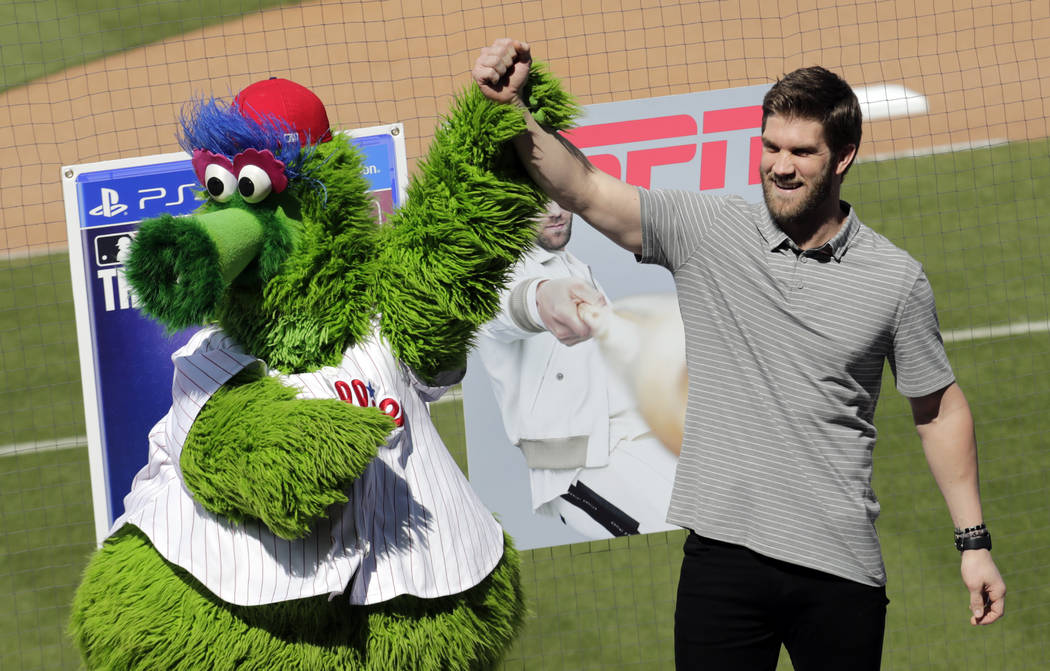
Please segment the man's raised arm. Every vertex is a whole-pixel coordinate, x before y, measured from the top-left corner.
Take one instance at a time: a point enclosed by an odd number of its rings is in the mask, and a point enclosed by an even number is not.
[[[502,37],[481,51],[472,70],[473,78],[486,97],[497,102],[522,106],[528,130],[515,140],[516,150],[533,179],[553,199],[565,208],[576,213],[591,225],[628,251],[640,254],[642,241],[639,198],[636,188],[593,167],[582,153],[561,136],[540,126],[528,111],[523,95],[532,60],[528,43]]]

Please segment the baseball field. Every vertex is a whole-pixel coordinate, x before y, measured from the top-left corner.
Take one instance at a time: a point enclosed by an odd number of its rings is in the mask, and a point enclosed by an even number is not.
[[[781,2],[775,18],[756,2],[324,2],[285,6],[245,0],[238,5],[199,2],[86,3],[15,3],[0,9],[3,52],[0,116],[0,215],[0,669],[71,669],[79,662],[64,633],[69,601],[94,542],[81,387],[59,180],[60,165],[175,150],[172,125],[180,103],[203,86],[224,94],[267,73],[307,82],[332,103],[330,115],[346,127],[405,121],[411,160],[419,156],[452,92],[465,85],[475,49],[504,34],[524,35],[586,104],[764,82],[795,65],[820,62],[843,70],[850,82],[902,81],[931,101],[927,115],[866,124],[862,158],[845,183],[844,194],[868,224],[922,260],[934,289],[951,360],[977,420],[985,517],[995,536],[995,557],[1009,587],[1006,619],[990,628],[971,628],[946,508],[929,473],[906,405],[887,370],[879,408],[874,487],[884,510],[878,524],[889,576],[889,609],[884,669],[1050,669],[1050,496],[1050,442],[1044,429],[1050,404],[1050,226],[1050,8],[1032,2]],[[504,669],[672,669],[672,615],[682,532],[532,550],[523,554],[531,613],[526,631],[507,658]],[[454,401],[433,406],[443,437],[466,469],[461,406]]]

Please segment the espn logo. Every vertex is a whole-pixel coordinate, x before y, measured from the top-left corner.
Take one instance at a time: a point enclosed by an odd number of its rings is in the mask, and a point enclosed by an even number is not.
[[[762,111],[759,105],[704,111],[701,126],[694,115],[680,114],[582,126],[562,133],[570,142],[586,154],[596,168],[636,186],[650,188],[653,167],[694,162],[699,148],[700,157],[697,184],[700,190],[725,189],[727,178],[727,156],[729,139],[711,137],[722,134],[749,130],[760,131]],[[762,150],[760,132],[749,136],[749,155],[746,175],[731,176],[733,180],[746,179],[746,184],[753,185],[760,183],[758,167]],[[675,139],[682,141],[671,145],[627,150],[623,162],[619,154],[604,152],[588,153],[587,149],[644,143],[660,142]]]

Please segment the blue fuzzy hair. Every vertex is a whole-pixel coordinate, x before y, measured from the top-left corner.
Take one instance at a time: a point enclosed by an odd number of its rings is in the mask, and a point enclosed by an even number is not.
[[[284,120],[271,116],[266,117],[262,124],[243,115],[238,105],[222,103],[214,98],[197,100],[189,104],[180,116],[181,129],[178,138],[179,145],[190,155],[196,149],[205,149],[214,153],[224,155],[232,161],[237,154],[247,149],[269,150],[285,164],[285,172],[290,180],[304,178],[303,165],[316,145],[307,145],[305,151],[301,151],[298,135],[294,128]],[[296,138],[289,142],[286,137],[293,134]]]

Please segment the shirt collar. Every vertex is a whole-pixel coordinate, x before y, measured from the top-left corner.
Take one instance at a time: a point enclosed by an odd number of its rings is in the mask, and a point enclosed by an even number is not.
[[[860,229],[860,223],[851,205],[845,201],[840,201],[844,207],[848,209],[848,214],[843,225],[833,238],[820,247],[810,251],[823,253],[839,261],[855,238]],[[762,209],[763,216],[759,217],[758,229],[766,242],[768,251],[774,251],[784,246],[794,247],[794,244],[783,230],[772,219],[763,204]]]
[[[532,248],[526,254],[534,261],[540,264],[546,264],[556,259],[567,259],[571,258],[568,250],[564,248],[554,251],[547,250],[534,243]]]

